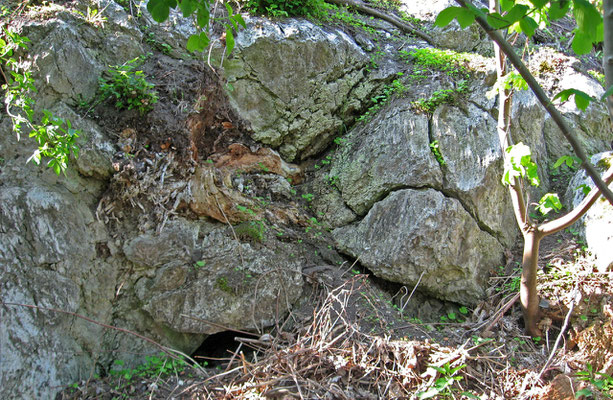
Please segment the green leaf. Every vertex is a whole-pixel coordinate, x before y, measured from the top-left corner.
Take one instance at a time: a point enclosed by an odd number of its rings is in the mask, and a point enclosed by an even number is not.
[[[209,39],[205,32],[201,32],[200,34],[194,34],[190,36],[187,43],[187,47],[188,51],[193,52],[199,51],[200,52],[204,51],[208,47],[209,43]]]
[[[209,8],[207,4],[199,4],[199,5],[196,16],[196,20],[197,24],[200,28],[204,28],[208,27],[210,19],[210,12]]]
[[[535,31],[538,27],[538,23],[532,18],[528,16],[524,16],[519,22],[520,27],[523,32],[529,37],[533,36],[535,32]]]
[[[522,19],[526,14],[529,10],[529,7],[525,5],[519,4],[513,7],[504,17],[508,22],[508,26],[509,25]]]
[[[495,29],[499,29],[504,28],[510,25],[510,24],[505,17],[504,17],[498,13],[489,13],[486,18],[489,25],[493,27]]]
[[[549,18],[553,21],[560,19],[566,15],[569,9],[571,4],[571,0],[555,0],[551,1],[549,11]]]
[[[590,96],[586,93],[582,91],[575,89],[566,89],[557,94],[553,99],[554,100],[559,99],[563,102],[567,101],[570,96],[573,95],[575,96],[575,103],[578,109],[585,111],[591,101],[596,100]]]
[[[539,9],[545,6],[549,1],[550,0],[530,0],[534,7]]]
[[[246,24],[241,14],[235,14],[233,17],[234,20],[240,25],[244,28],[246,29]]]
[[[152,17],[155,21],[159,23],[163,22],[167,20],[169,16],[170,8],[176,6],[176,0],[150,0],[147,4],[147,9],[150,13]]]
[[[540,200],[538,204],[537,209],[544,215],[548,214],[551,210],[557,211],[561,210],[562,206],[561,202],[559,198],[558,194],[552,193],[546,193]]]
[[[198,7],[198,2],[195,0],[181,0],[179,3],[179,7],[182,11],[183,17],[188,17],[194,13]]]
[[[462,8],[463,7],[451,6],[441,11],[438,15],[435,20],[434,25],[440,27],[444,27],[450,24],[457,16]]]
[[[227,27],[226,30],[226,45],[227,53],[230,54],[234,48],[235,44],[235,42],[231,27]]]
[[[510,146],[504,151],[508,154],[505,158],[505,164],[504,168],[505,172],[502,180],[503,184],[509,185],[513,183],[514,179],[519,178],[526,178],[534,186],[539,186],[540,182],[538,175],[537,165],[531,160],[531,149],[521,142],[515,145]]]
[[[587,54],[591,51],[593,46],[591,38],[587,35],[579,31],[575,30],[575,36],[572,43],[572,48],[575,53],[579,55]]]
[[[590,193],[591,189],[591,187],[585,184],[583,184],[574,189],[577,190],[581,190],[584,196],[586,196]]]
[[[462,8],[461,10],[456,17],[457,20],[462,29],[463,29],[471,25],[474,21],[476,16],[473,11],[468,9]]]
[[[503,12],[506,11],[510,10],[515,4],[515,0],[501,0],[500,3],[500,7]]]

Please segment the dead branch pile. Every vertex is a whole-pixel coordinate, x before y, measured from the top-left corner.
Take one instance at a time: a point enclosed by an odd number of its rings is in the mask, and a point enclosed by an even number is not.
[[[432,387],[439,376],[436,370],[428,367],[445,365],[458,366],[470,358],[466,349],[454,350],[431,342],[393,340],[389,338],[369,335],[361,331],[359,325],[352,321],[347,310],[354,293],[359,292],[364,282],[364,276],[354,277],[335,289],[328,292],[313,313],[312,322],[293,339],[283,343],[283,333],[274,339],[268,335],[256,341],[250,340],[242,341],[264,354],[253,362],[248,362],[242,354],[236,353],[228,367],[229,371],[208,379],[206,384],[209,397],[226,399],[249,398],[291,398],[348,399],[415,398],[416,393]]]

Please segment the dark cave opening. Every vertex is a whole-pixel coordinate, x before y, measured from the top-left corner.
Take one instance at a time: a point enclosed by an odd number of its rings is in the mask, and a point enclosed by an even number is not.
[[[196,350],[192,353],[191,357],[200,364],[210,367],[226,366],[230,361],[233,355],[242,352],[247,358],[251,359],[255,350],[245,344],[241,344],[240,339],[252,339],[257,338],[257,334],[249,335],[244,333],[228,330],[209,335]]]

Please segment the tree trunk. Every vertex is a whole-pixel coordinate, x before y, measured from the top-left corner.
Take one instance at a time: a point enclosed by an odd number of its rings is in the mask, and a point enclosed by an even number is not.
[[[613,83],[613,0],[603,0],[603,12],[604,34],[603,45],[604,43],[603,52],[603,67],[605,75],[606,88],[609,88]],[[607,102],[609,113],[612,120],[613,120],[613,96],[609,96]]]
[[[537,290],[537,279],[539,247],[542,236],[536,228],[530,227],[524,234],[524,245],[522,269],[521,279],[520,296],[522,307],[526,332],[533,337],[541,336],[537,325],[539,320],[539,303],[540,301]]]

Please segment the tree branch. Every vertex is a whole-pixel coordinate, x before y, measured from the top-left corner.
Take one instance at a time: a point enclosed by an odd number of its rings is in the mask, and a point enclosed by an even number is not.
[[[433,39],[428,35],[403,22],[397,18],[388,14],[379,11],[352,0],[325,0],[330,3],[342,6],[350,6],[361,12],[378,18],[386,21],[390,23],[405,32],[407,32],[423,39],[430,44],[434,45]]]
[[[613,193],[600,177],[597,171],[591,163],[576,137],[572,132],[561,114],[555,107],[544,91],[516,53],[508,42],[499,33],[490,26],[486,19],[481,16],[477,15],[476,20],[488,35],[500,48],[504,52],[508,59],[526,82],[539,101],[547,111],[572,147],[575,153],[582,161],[582,166],[598,188],[613,206]],[[460,6],[470,9],[469,4],[473,7],[469,0],[455,0]]]
[[[564,229],[574,223],[585,214],[601,195],[600,189],[594,188],[578,206],[565,215],[554,220],[538,226],[537,228],[544,236],[552,234]],[[613,165],[603,176],[603,180],[609,185],[613,181]]]

